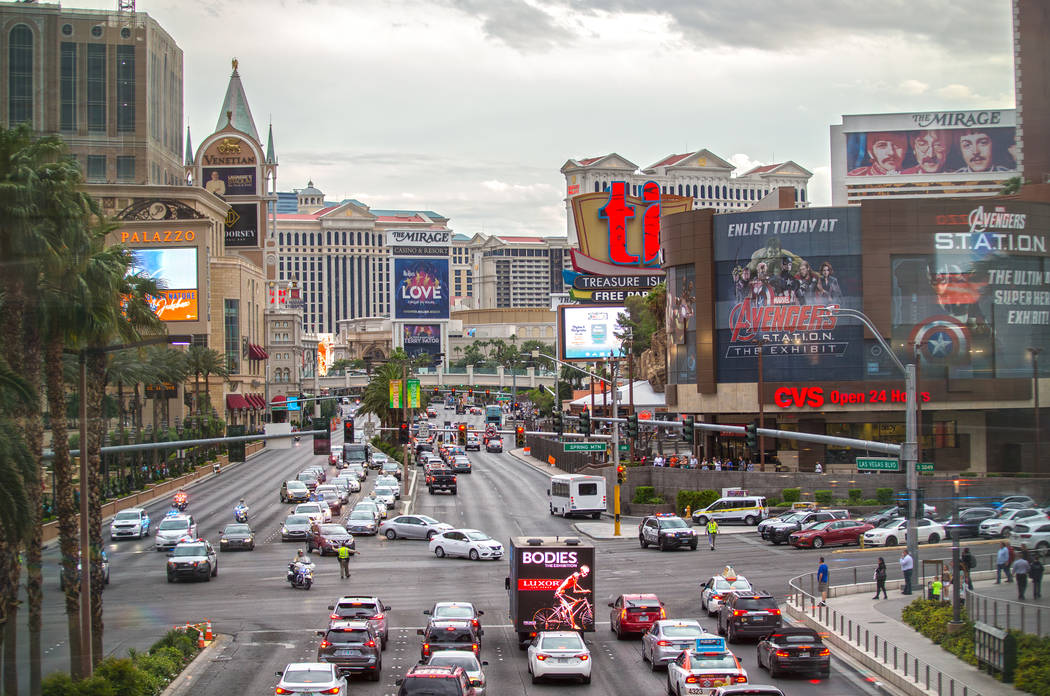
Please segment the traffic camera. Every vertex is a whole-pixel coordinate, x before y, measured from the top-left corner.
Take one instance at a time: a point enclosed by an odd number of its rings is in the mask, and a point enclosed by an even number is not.
[[[521,448],[525,446],[525,428],[522,426],[517,426],[515,430],[516,446],[517,448]]]
[[[617,484],[625,484],[627,479],[626,472],[626,466],[622,464],[617,466]]]
[[[635,413],[627,416],[627,430],[629,438],[637,438],[639,433],[638,417]]]
[[[353,418],[348,418],[344,420],[343,427],[343,437],[344,443],[353,443],[355,440],[355,426]]]
[[[592,433],[591,428],[590,413],[585,409],[581,414],[579,420],[579,427],[578,432],[589,436]]]
[[[756,420],[751,423],[745,425],[746,445],[751,450],[756,450],[758,446],[758,436],[757,432],[758,426],[758,421]]]
[[[695,418],[692,416],[686,416],[683,421],[682,438],[685,442],[692,444],[694,442],[695,422]]]
[[[399,423],[398,436],[398,440],[400,444],[410,444],[410,435],[409,424],[403,421]]]
[[[467,439],[467,425],[464,423],[459,423],[457,427],[458,430],[457,437],[458,444],[465,447]]]

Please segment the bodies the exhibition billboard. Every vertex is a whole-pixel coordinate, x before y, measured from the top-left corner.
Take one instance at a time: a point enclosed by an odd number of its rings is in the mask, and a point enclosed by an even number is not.
[[[762,353],[764,380],[792,382],[859,379],[863,350],[863,334],[856,322],[843,322],[830,315],[830,307],[860,308],[862,292],[860,210],[845,207],[784,210],[716,216],[714,222],[717,354],[719,380],[727,382],[756,382],[759,350]]]

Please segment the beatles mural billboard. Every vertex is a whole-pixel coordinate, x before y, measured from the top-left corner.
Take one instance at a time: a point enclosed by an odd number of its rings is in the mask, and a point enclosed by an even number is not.
[[[843,207],[781,210],[714,216],[714,240],[718,377],[723,382],[754,382],[758,376],[758,356],[761,351],[764,380],[794,382],[860,379],[864,350],[862,329],[856,321],[839,319],[831,313],[838,307],[860,309],[862,295],[860,209]]]

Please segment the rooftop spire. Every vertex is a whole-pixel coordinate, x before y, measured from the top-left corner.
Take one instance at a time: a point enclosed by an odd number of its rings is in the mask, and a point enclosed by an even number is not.
[[[185,159],[184,164],[188,166],[194,164],[194,152],[192,146],[189,126],[187,126],[186,140]]]
[[[258,143],[259,137],[238,72],[238,62],[235,57],[232,61],[233,68],[228,87],[220,112],[215,130],[220,131],[229,125],[249,135]]]
[[[269,126],[268,138],[266,150],[266,164],[277,164],[273,140],[272,123],[270,123]]]

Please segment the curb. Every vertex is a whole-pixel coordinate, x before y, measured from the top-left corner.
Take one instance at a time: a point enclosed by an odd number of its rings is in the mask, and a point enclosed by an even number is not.
[[[232,637],[224,634],[216,634],[215,639],[200,652],[175,678],[161,693],[161,696],[176,696],[191,689],[196,689],[196,678],[207,669],[212,660],[212,653],[224,649],[232,641]]]
[[[846,553],[852,553],[874,551],[885,552],[890,549],[897,550],[906,549],[907,545],[899,545],[895,546],[876,546],[854,547],[848,546],[831,550],[831,554]],[[972,546],[988,544],[996,544],[1004,540],[1002,539],[989,539],[971,538],[969,539],[960,539],[960,546]],[[920,548],[926,549],[937,548],[952,548],[953,542],[949,540],[932,544],[921,544]]]

